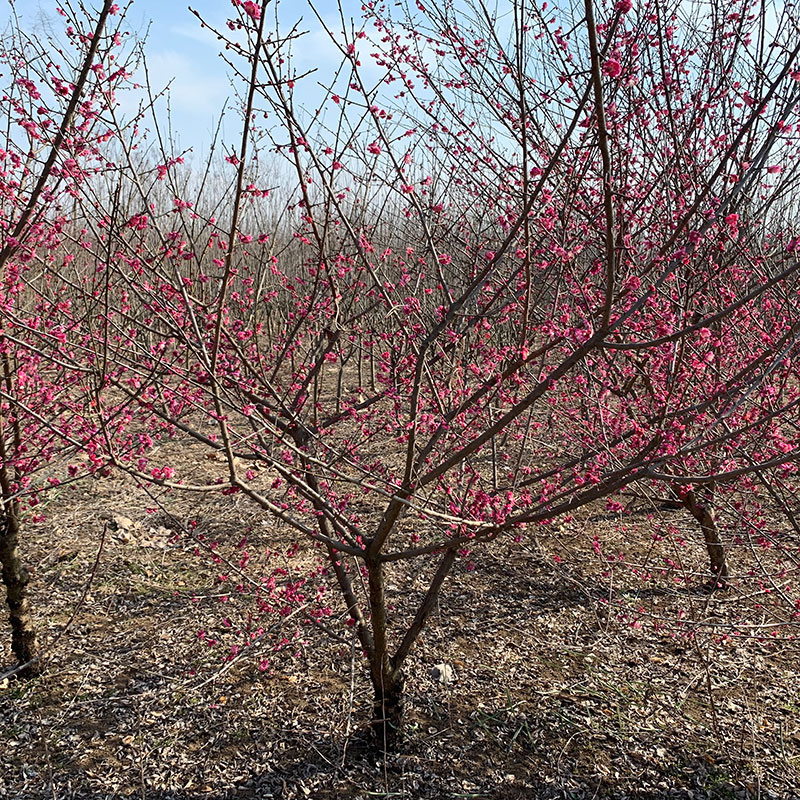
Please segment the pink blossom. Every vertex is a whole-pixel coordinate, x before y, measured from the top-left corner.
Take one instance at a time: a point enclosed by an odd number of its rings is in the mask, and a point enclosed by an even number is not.
[[[616,5],[616,11],[622,14],[624,14],[630,11],[632,7],[632,0],[619,0]]]
[[[260,19],[261,15],[261,9],[251,0],[247,0],[243,3],[243,7],[245,11],[251,19],[256,20]]]
[[[767,173],[772,174],[776,174],[781,172],[782,170],[782,166],[778,165],[772,165],[767,167]]]
[[[609,58],[603,66],[603,73],[611,77],[616,77],[620,75],[622,71],[622,66],[618,60],[614,58]]]

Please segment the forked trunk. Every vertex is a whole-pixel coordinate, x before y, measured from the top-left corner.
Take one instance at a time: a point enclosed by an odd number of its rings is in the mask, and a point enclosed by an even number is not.
[[[35,661],[37,653],[36,635],[27,595],[29,576],[22,563],[18,546],[18,527],[15,515],[4,513],[0,517],[0,564],[2,568],[2,579],[6,589],[6,596],[12,632],[11,643],[12,651],[22,669],[17,674],[22,677],[31,677],[39,672]]]
[[[413,619],[393,655],[388,654],[387,625],[383,565],[379,560],[367,561],[369,584],[372,631],[374,644],[370,654],[371,675],[374,692],[374,701],[372,729],[376,746],[385,752],[396,749],[403,723],[404,699],[404,680],[403,667],[407,657],[435,606],[443,583],[450,571],[458,555],[457,549],[450,549],[444,553]]]

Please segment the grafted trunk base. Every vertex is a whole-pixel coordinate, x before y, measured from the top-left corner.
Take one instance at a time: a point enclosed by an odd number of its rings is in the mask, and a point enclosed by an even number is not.
[[[373,740],[377,749],[384,752],[390,752],[395,750],[399,741],[402,728],[404,712],[404,678],[401,674],[382,681],[382,686],[375,687],[373,712],[372,731]]]

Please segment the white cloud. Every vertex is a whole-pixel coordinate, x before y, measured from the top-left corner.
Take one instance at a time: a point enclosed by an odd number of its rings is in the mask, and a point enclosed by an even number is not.
[[[216,34],[207,27],[201,27],[200,23],[195,20],[194,23],[190,23],[172,26],[170,28],[170,32],[179,36],[184,37],[211,47],[217,50],[220,44]]]
[[[170,83],[170,101],[172,109],[176,112],[205,115],[218,113],[230,93],[230,84],[224,72],[224,65],[217,59],[213,59],[216,63],[200,62],[176,51],[170,50],[151,53],[147,59],[149,75],[154,90]],[[212,68],[216,67],[216,74]]]

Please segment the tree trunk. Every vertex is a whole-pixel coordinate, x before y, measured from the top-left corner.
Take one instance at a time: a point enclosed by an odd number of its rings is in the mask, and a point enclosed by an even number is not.
[[[712,588],[726,589],[729,575],[724,547],[720,538],[717,526],[712,512],[707,511],[700,522],[705,541],[707,552],[709,557],[712,575]]]
[[[701,501],[694,490],[687,491],[682,500],[685,506],[699,523],[703,534],[706,548],[709,558],[712,577],[710,584],[711,589],[723,589],[727,588],[729,573],[724,546],[720,537],[713,511],[713,485],[707,489],[705,498]]]
[[[29,576],[21,561],[18,545],[18,527],[16,515],[12,509],[11,513],[5,512],[0,516],[0,564],[2,568],[2,579],[6,589],[6,595],[12,632],[11,648],[20,666],[27,665],[17,674],[23,677],[31,677],[39,672],[35,660],[37,652],[36,636],[27,596],[27,586],[29,582]]]
[[[378,560],[367,558],[366,563],[368,574],[369,602],[374,649],[370,656],[370,671],[374,694],[372,729],[374,744],[382,752],[394,751],[398,742],[402,724],[403,708],[403,684],[402,661],[398,665],[389,654],[388,630],[386,609],[384,565]]]
[[[384,752],[391,752],[396,749],[402,727],[404,710],[404,676],[401,669],[388,669],[382,671],[377,684],[373,676],[374,699],[372,729],[374,741],[378,749]]]

